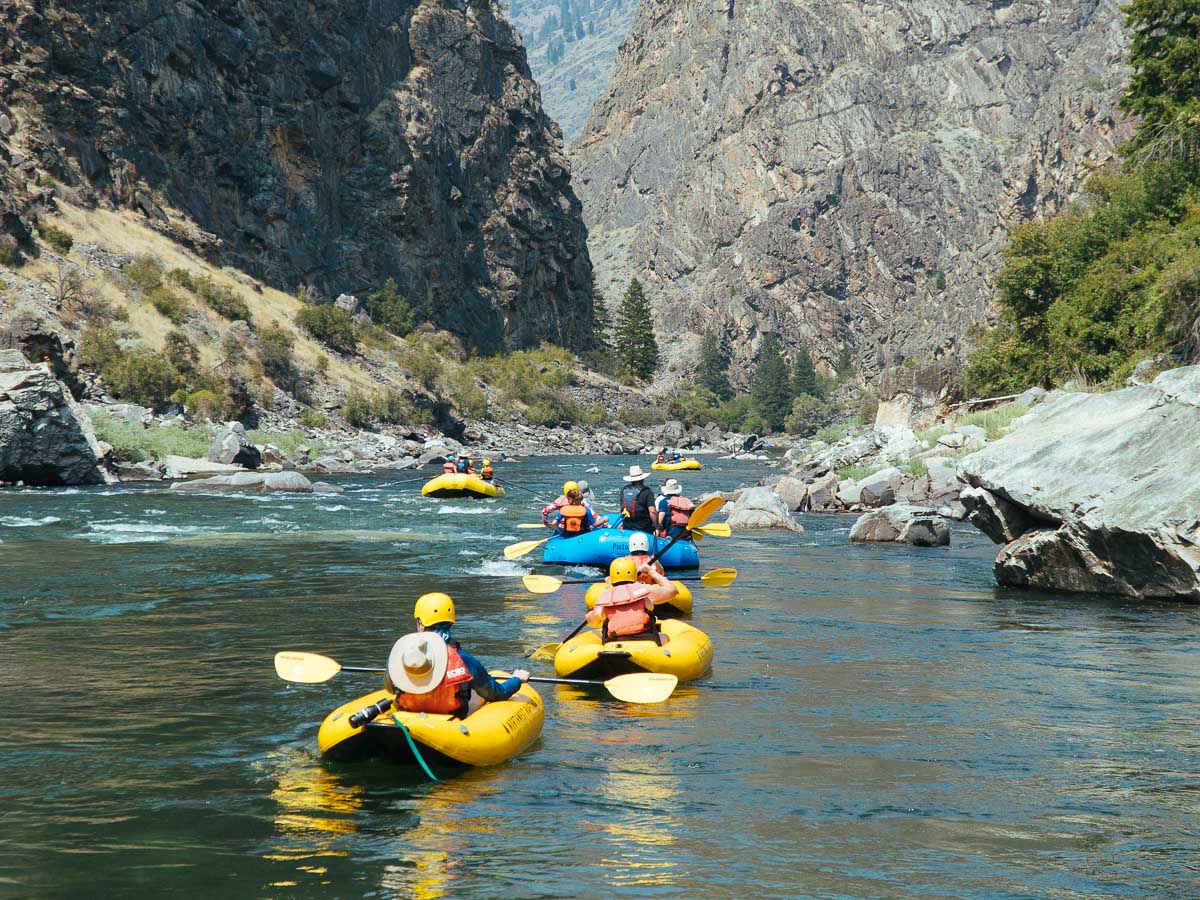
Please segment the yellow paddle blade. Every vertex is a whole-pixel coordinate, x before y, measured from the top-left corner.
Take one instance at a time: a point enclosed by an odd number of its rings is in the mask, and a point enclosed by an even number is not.
[[[730,537],[732,533],[731,526],[727,523],[710,523],[697,528],[695,532],[701,533],[707,536]]]
[[[705,531],[703,525],[690,532],[689,537],[692,542],[697,544],[700,543],[705,536]]]
[[[523,583],[527,590],[535,594],[547,594],[552,593],[557,590],[562,586],[563,582],[559,579],[544,575],[530,574],[523,577]]]
[[[506,560],[511,560],[522,557],[529,553],[548,540],[548,538],[539,540],[519,542],[508,546],[504,548],[503,555]]]
[[[687,526],[688,530],[692,530],[701,525],[724,504],[724,500],[719,496],[715,496],[707,499],[697,506],[690,515]]]
[[[557,642],[543,645],[531,651],[527,656],[531,659],[547,661],[553,661],[562,643]]]
[[[331,658],[316,654],[293,651],[283,651],[276,654],[274,662],[276,671],[281,679],[292,682],[305,683],[320,683],[330,680],[342,670],[340,664]]]
[[[521,529],[541,529],[547,527],[547,526],[541,523],[522,523],[516,525],[516,528]]]
[[[604,685],[614,698],[631,703],[659,703],[670,697],[678,683],[678,679],[675,675],[656,673],[632,673],[605,680]]]
[[[736,578],[738,574],[736,569],[730,568],[720,568],[709,571],[699,578],[702,584],[713,586],[724,586],[733,582]]]

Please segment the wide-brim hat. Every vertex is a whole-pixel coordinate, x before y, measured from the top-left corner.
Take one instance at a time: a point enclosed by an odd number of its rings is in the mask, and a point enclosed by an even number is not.
[[[662,490],[665,495],[676,495],[682,493],[682,488],[679,482],[674,478],[669,478],[663,486]]]
[[[622,479],[627,482],[636,482],[643,481],[648,477],[648,473],[644,472],[639,465],[630,465],[629,474]]]
[[[589,484],[586,480],[581,480],[577,482],[579,491],[582,496],[587,496],[593,494]]]
[[[436,631],[424,631],[403,636],[395,642],[388,658],[387,671],[394,686],[400,691],[415,694],[428,693],[440,684],[446,673],[448,662],[448,651],[444,640]]]

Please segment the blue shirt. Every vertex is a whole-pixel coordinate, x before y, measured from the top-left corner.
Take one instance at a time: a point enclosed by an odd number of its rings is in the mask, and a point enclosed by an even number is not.
[[[521,685],[520,679],[514,676],[502,681],[491,676],[484,665],[471,654],[459,647],[457,651],[472,677],[471,687],[480,697],[489,702],[508,699],[518,692]],[[451,631],[447,628],[433,628],[448,644],[452,643]]]

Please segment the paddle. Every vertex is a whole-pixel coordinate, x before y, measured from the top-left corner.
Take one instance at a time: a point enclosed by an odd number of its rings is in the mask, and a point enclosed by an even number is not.
[[[692,530],[694,534],[698,534],[707,536],[730,537],[732,533],[731,526],[727,523],[711,523]]]
[[[532,676],[528,680],[533,683],[562,684],[589,687],[605,687],[614,698],[627,702],[645,704],[662,702],[670,696],[678,682],[677,676],[658,673],[631,673],[602,681]],[[328,657],[317,654],[295,651],[281,651],[275,655],[275,669],[280,678],[295,683],[323,683],[341,672],[372,674],[385,674],[385,669],[344,665]]]
[[[530,574],[523,576],[523,583],[527,590],[535,594],[547,594],[552,593],[565,585],[578,585],[594,583],[595,579],[560,579],[545,575]],[[718,568],[710,571],[700,576],[682,576],[672,579],[678,581],[697,581],[710,586],[725,586],[733,582],[737,576],[737,570],[730,568]]]
[[[513,560],[524,556],[531,552],[539,546],[546,542],[551,538],[539,539],[541,540],[524,541],[509,545],[504,548],[503,555],[506,560]]]
[[[671,548],[674,544],[687,535],[695,528],[701,525],[725,503],[721,496],[714,496],[707,499],[695,507],[689,517],[686,528],[670,540],[667,545],[656,552],[650,559],[648,564],[652,565]],[[528,654],[532,658],[553,658],[562,644],[573,638],[587,626],[587,618],[560,642],[543,645]]]
[[[550,527],[542,523],[521,523],[516,525],[516,528],[521,529],[540,529]]]

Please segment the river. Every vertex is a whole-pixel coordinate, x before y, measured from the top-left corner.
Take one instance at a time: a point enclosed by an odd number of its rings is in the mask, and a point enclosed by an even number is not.
[[[547,722],[540,742],[509,764],[428,781],[420,772],[381,763],[327,765],[316,752],[316,729],[327,710],[376,686],[377,678],[344,674],[323,685],[288,685],[275,677],[271,658],[280,649],[316,650],[347,664],[378,665],[411,622],[412,601],[425,590],[447,590],[459,603],[458,639],[490,665],[514,666],[529,648],[558,639],[581,618],[580,589],[530,596],[514,576],[537,570],[538,556],[503,562],[503,545],[537,536],[514,525],[537,519],[538,502],[514,489],[504,501],[424,501],[411,473],[339,479],[344,495],[251,497],[176,495],[159,485],[0,493],[0,686],[8,726],[0,736],[0,897],[507,897],[1084,896],[1195,895],[1200,865],[1200,610],[1194,607],[1011,593],[993,587],[990,542],[960,526],[947,550],[847,544],[852,517],[802,515],[806,535],[747,531],[701,543],[702,567],[733,565],[742,573],[732,586],[699,590],[694,622],[712,636],[717,654],[711,677],[681,688],[662,706],[636,707],[543,685]],[[608,507],[630,459],[548,457],[500,467],[500,474],[549,496],[566,476],[588,477]],[[732,486],[761,475],[761,464],[714,461],[702,472],[681,474],[686,490]]]

